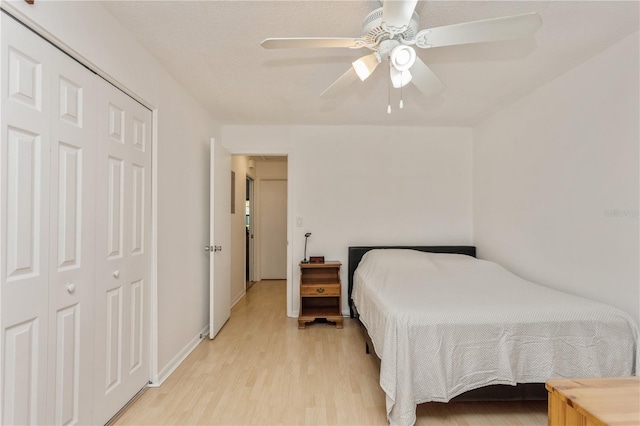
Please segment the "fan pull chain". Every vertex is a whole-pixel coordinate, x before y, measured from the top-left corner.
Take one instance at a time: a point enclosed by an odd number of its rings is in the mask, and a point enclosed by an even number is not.
[[[390,56],[388,61],[389,65],[389,70],[388,89],[388,104],[387,113],[390,114],[391,114],[391,104],[390,106],[391,100],[391,69],[392,65],[391,63]]]
[[[400,97],[399,108],[402,109],[403,109],[403,87],[401,84],[400,89]],[[405,71],[401,71],[401,81],[403,81],[403,72]]]

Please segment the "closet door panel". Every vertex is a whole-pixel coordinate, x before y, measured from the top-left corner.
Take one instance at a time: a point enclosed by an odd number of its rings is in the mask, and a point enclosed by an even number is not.
[[[129,182],[130,194],[129,224],[127,231],[129,266],[128,292],[130,300],[129,311],[129,375],[149,380],[149,346],[150,312],[149,295],[151,260],[151,150],[151,128],[152,116],[150,111],[134,101],[130,106],[130,136],[129,151],[131,180]]]
[[[94,423],[104,423],[148,383],[149,375],[149,324],[150,228],[150,136],[151,112],[106,82],[100,85],[97,108],[98,149],[97,158],[97,202],[96,269],[97,273],[95,302],[96,322],[95,352],[96,372],[94,379],[95,401]]]
[[[50,228],[49,359],[48,378],[50,398],[48,404],[49,424],[62,424],[91,423],[91,409],[93,370],[93,313],[95,277],[95,86],[97,77],[72,59],[54,49],[52,56],[51,84],[52,88],[51,151]]]
[[[124,161],[120,152],[120,157],[110,155],[107,160],[108,161],[107,170],[107,218],[106,226],[107,236],[107,259],[115,261],[123,258],[123,231],[124,219],[123,215],[124,205],[124,183],[125,179],[124,174]]]
[[[50,82],[47,77],[50,71],[50,46],[2,12],[1,21],[1,69],[0,108],[2,112],[0,122],[0,241],[0,322],[1,326],[0,373],[2,424],[23,424],[46,423],[46,394],[49,238],[48,225],[49,218]]]

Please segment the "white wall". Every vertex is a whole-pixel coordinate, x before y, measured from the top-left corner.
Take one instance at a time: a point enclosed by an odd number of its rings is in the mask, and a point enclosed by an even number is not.
[[[292,207],[289,217],[291,227],[299,216],[305,225],[295,228],[290,240],[293,256],[290,314],[297,316],[299,303],[298,276],[298,261],[303,259],[304,232],[313,232],[309,242],[309,253],[324,255],[327,260],[343,261],[343,313],[348,313],[346,297],[347,248],[352,245],[419,244],[470,244],[472,239],[471,170],[471,130],[463,128],[429,128],[348,126],[222,126],[222,143],[233,153],[289,153],[289,202]]]
[[[268,179],[287,180],[287,163],[286,159],[280,160],[264,160],[257,159],[255,162],[255,179],[258,180]]]
[[[635,33],[487,120],[474,129],[474,239],[481,257],[499,262],[515,273],[529,280],[608,303],[621,308],[639,318],[639,232],[638,219],[639,197],[639,54],[638,33]]]
[[[209,255],[204,250],[204,246],[209,244],[209,205],[210,139],[216,132],[211,116],[180,86],[171,77],[165,76],[160,83],[161,90],[157,107],[158,127],[157,164],[158,204],[158,260],[157,265],[158,287],[158,365],[162,380],[168,372],[166,368],[171,368],[185,355],[185,351],[199,341],[198,336],[209,324]]]
[[[212,118],[98,2],[58,2],[38,1],[32,6],[22,1],[12,2],[3,1],[2,6],[24,20],[29,21],[31,26],[55,40],[77,56],[82,57],[85,63],[143,101],[156,112],[155,121],[154,171],[157,175],[157,216],[156,220],[158,253],[157,281],[158,285],[158,348],[157,371],[165,376],[196,342],[199,334],[208,324],[208,258],[202,248],[208,244],[209,180],[209,138],[215,136],[217,128]]]

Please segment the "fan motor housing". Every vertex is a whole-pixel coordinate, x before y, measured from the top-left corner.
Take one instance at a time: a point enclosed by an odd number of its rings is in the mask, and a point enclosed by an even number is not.
[[[380,42],[390,38],[389,32],[385,30],[382,25],[383,7],[380,7],[369,14],[364,18],[362,28],[362,39],[364,39],[368,45],[373,45],[378,46]],[[416,12],[414,12],[406,30],[397,36],[400,38],[408,41],[414,39],[418,31],[419,17]]]

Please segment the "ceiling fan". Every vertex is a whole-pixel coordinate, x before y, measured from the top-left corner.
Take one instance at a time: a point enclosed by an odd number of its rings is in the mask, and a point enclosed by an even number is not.
[[[446,89],[444,84],[417,55],[413,46],[423,49],[522,38],[532,34],[542,25],[539,13],[530,13],[431,28],[418,31],[419,18],[415,10],[418,0],[385,0],[382,5],[364,18],[361,38],[337,37],[267,38],[260,44],[265,48],[349,48],[353,49],[368,48],[374,52],[361,57],[352,63],[351,67],[319,96],[328,98],[333,97],[343,92],[346,87],[359,79],[363,81],[370,76],[382,60],[388,60],[390,84],[395,88],[400,88],[410,83],[414,85],[426,96],[434,96]]]

